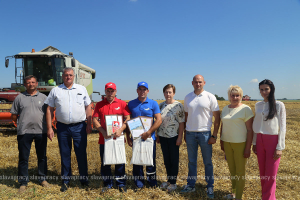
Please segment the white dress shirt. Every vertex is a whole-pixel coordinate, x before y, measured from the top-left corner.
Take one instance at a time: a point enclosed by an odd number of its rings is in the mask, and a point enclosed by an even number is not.
[[[269,111],[269,103],[267,102],[262,101],[255,104],[255,116],[253,124],[253,129],[254,133],[253,140],[253,145],[257,145],[256,144],[257,133],[272,135],[278,135],[278,143],[276,149],[279,150],[283,150],[285,147],[286,124],[286,112],[285,108],[284,103],[280,102],[281,101],[276,101],[276,108],[277,112],[276,113],[272,119],[265,120],[268,115]]]
[[[47,104],[51,107],[56,107],[56,115],[57,121],[66,124],[76,123],[81,122],[86,120],[86,116],[85,107],[89,105],[91,102],[89,96],[85,87],[74,83],[70,89],[68,89],[63,83],[59,86],[52,89],[49,94],[45,102],[45,104]]]
[[[215,111],[219,111],[219,108],[216,96],[206,91],[201,92],[198,96],[193,92],[190,93],[185,97],[184,102],[184,111],[188,113],[188,116],[186,124],[186,130],[192,132],[196,132],[211,131],[213,112]]]

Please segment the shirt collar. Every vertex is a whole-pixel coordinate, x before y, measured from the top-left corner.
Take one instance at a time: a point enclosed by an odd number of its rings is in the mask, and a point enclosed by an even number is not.
[[[142,103],[148,103],[149,102],[149,98],[147,97],[145,101]],[[138,100],[141,104],[142,102],[138,99],[137,97],[137,102]]]
[[[116,103],[120,100],[115,97],[114,101],[110,103],[115,103],[116,101]],[[105,97],[103,101],[108,104],[110,104],[107,100]]]
[[[199,96],[199,97],[204,95],[205,90],[204,90],[198,95],[197,96],[193,90],[193,97]]]
[[[73,83],[72,87],[68,90],[76,89],[77,87],[75,83]],[[68,89],[67,90],[69,89],[64,85],[64,83],[60,86],[64,89]]]
[[[28,92],[27,91],[26,89],[24,93],[26,96],[31,96]],[[39,93],[39,91],[38,91],[33,95],[32,96],[33,96],[37,96]]]

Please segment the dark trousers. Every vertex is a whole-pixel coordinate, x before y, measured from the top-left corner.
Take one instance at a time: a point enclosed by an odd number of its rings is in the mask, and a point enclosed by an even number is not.
[[[57,135],[61,158],[61,174],[63,183],[68,184],[70,181],[72,175],[71,168],[71,160],[72,138],[73,138],[74,151],[76,155],[79,171],[80,177],[79,175],[79,180],[83,183],[88,181],[88,176],[87,157],[86,150],[87,144],[86,123],[82,122],[74,124],[64,124],[57,121]]]
[[[104,152],[104,144],[101,144],[99,145],[100,149],[101,168],[101,175],[104,182],[104,186],[110,188],[112,188],[114,183],[113,182],[114,177],[112,176],[111,169],[111,165],[102,165],[104,164],[103,160]],[[115,172],[116,186],[119,187],[125,187],[126,183],[125,166],[125,164],[116,164],[115,167]]]
[[[168,181],[170,184],[176,184],[177,175],[178,175],[179,155],[179,146],[176,145],[176,143],[178,136],[176,136],[172,138],[159,137],[161,145],[161,147],[164,159],[164,163],[166,168],[167,173]]]
[[[27,186],[28,180],[29,182],[28,171],[28,161],[30,153],[31,146],[33,139],[35,142],[35,147],[38,160],[38,179],[40,183],[45,180],[45,176],[47,175],[47,159],[46,155],[47,143],[47,134],[30,134],[26,133],[26,134],[17,136],[19,154],[18,173],[18,181],[21,186],[23,185]]]
[[[156,171],[156,141],[154,141],[153,150],[153,166],[146,166],[147,181],[151,187],[157,186]],[[142,188],[144,185],[144,177],[143,166],[139,165],[133,165],[133,175],[135,184],[138,188]]]

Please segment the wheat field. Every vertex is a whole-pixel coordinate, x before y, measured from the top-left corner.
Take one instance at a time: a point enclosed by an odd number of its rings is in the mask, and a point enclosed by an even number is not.
[[[29,176],[31,176],[31,180],[25,193],[19,195],[18,192],[19,185],[16,178],[17,174],[18,158],[17,138],[16,133],[0,133],[0,139],[1,143],[0,150],[0,197],[3,199],[206,199],[206,195],[204,175],[204,167],[200,150],[198,154],[198,179],[196,183],[196,191],[188,194],[179,194],[181,187],[186,184],[186,179],[188,171],[188,163],[187,148],[185,142],[180,146],[180,158],[178,180],[177,182],[178,188],[174,193],[168,193],[157,188],[149,188],[147,184],[145,188],[134,192],[134,182],[130,178],[132,174],[132,166],[130,162],[132,151],[130,147],[126,144],[126,154],[127,158],[126,173],[129,179],[127,181],[127,193],[121,193],[116,189],[112,189],[105,193],[101,193],[101,189],[104,185],[100,179],[100,161],[98,139],[98,134],[94,133],[88,135],[88,143],[87,150],[90,185],[88,189],[81,189],[79,180],[74,180],[70,182],[70,188],[64,193],[60,192],[61,183],[60,176],[60,158],[57,138],[55,137],[53,141],[48,140],[47,154],[48,160],[48,181],[52,186],[46,189],[39,185],[37,180],[34,180],[33,175],[37,175],[37,160],[33,142],[29,162]],[[277,178],[277,186],[276,195],[277,199],[300,199],[300,162],[298,158],[300,151],[300,102],[285,102],[287,113],[287,121],[286,148],[283,152]],[[214,187],[215,195],[215,199],[220,199],[231,191],[231,186],[229,170],[223,152],[221,151],[218,139],[216,144],[213,145],[213,159],[215,182]],[[244,192],[243,199],[260,199],[261,189],[260,185],[258,165],[256,155],[252,153],[247,162],[246,171],[246,184]],[[163,157],[160,146],[158,143],[156,160],[157,164],[157,172],[158,186],[166,180],[166,172],[163,161]],[[79,175],[74,151],[72,151],[72,170],[74,176]],[[219,101],[220,110],[230,102],[227,101]],[[249,105],[253,111],[256,102],[242,102]]]

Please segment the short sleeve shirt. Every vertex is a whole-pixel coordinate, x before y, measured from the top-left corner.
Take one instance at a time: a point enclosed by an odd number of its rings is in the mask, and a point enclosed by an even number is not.
[[[245,122],[247,122],[250,118],[254,116],[252,111],[250,107],[244,104],[242,104],[242,105],[236,108],[229,108],[228,105],[223,108],[221,116],[222,124],[222,133],[221,140],[227,142],[235,143],[239,143],[246,142],[247,136],[247,130]]]
[[[47,104],[51,107],[56,107],[56,115],[57,121],[58,121],[65,124],[69,124],[81,122],[86,120],[86,117],[85,106],[88,106],[91,102],[87,91],[85,87],[74,83],[71,89],[69,89],[63,84],[59,86],[52,89],[49,94],[45,102],[45,104]]]
[[[162,118],[162,122],[159,128],[158,129],[157,134],[161,137],[170,138],[174,137],[178,135],[179,125],[180,123],[185,122],[185,116],[184,109],[183,105],[180,102],[176,101],[175,102],[171,104],[167,104],[166,102],[162,102],[159,106],[161,113]]]
[[[97,103],[94,112],[93,117],[99,117],[101,127],[106,130],[105,114],[106,115],[122,115],[124,121],[124,116],[126,116],[130,115],[130,112],[126,102],[116,98],[114,100],[112,103],[109,103],[106,98],[104,100]],[[99,144],[104,144],[104,138],[100,132],[99,135]]]
[[[213,112],[215,111],[219,111],[219,108],[216,96],[206,91],[201,92],[198,96],[193,92],[189,93],[185,98],[184,103],[184,109],[188,114],[188,116],[186,124],[186,129],[187,131],[196,132],[211,131]]]
[[[38,134],[47,133],[47,128],[45,116],[46,110],[47,105],[43,103],[46,100],[47,96],[37,91],[35,95],[32,95],[32,96],[25,91],[17,96],[14,101],[10,112],[13,114],[20,115],[18,116],[17,129],[17,134],[19,135],[23,135],[27,133],[30,134]]]
[[[133,100],[128,103],[128,107],[131,113],[132,118],[134,118],[140,116],[152,117],[154,122],[154,115],[160,113],[160,110],[157,102],[147,97],[146,101],[143,102],[139,101],[139,99],[138,98]],[[155,130],[151,135],[154,141],[155,140],[156,140],[155,134]]]

